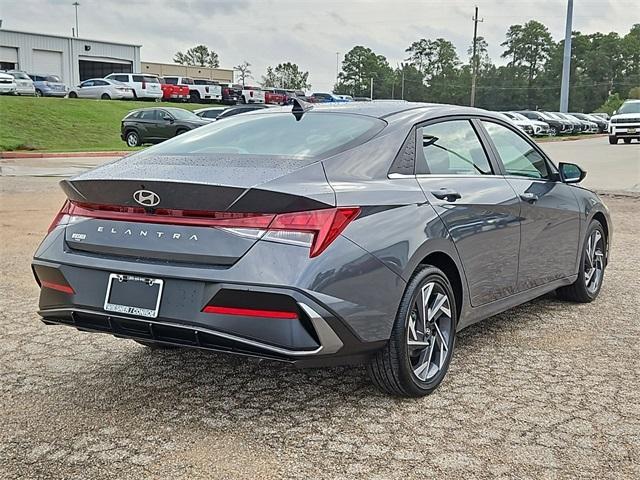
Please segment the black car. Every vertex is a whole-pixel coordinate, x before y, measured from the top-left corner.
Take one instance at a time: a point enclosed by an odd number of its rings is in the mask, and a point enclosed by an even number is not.
[[[216,116],[216,120],[221,120],[232,116],[257,110],[272,108],[275,107],[265,104],[244,104],[244,105],[233,107],[228,108],[224,110]]]
[[[603,118],[594,115],[590,115],[582,113],[572,113],[570,114],[579,119],[584,121],[596,123],[598,127],[598,133],[604,133],[608,131],[608,121]]]
[[[552,117],[551,115],[537,111],[532,111],[527,110],[516,112],[530,119],[547,123],[549,126],[549,135],[553,136],[571,133],[572,129],[572,125],[567,121]]]
[[[60,182],[67,199],[33,258],[32,268],[41,289],[38,312],[46,324],[70,325],[83,331],[106,332],[153,348],[188,347],[282,361],[304,368],[365,362],[374,385],[393,395],[420,396],[432,392],[444,379],[454,350],[456,333],[469,325],[550,292],[575,302],[593,302],[600,292],[608,260],[613,227],[607,208],[596,194],[577,185],[586,175],[576,164],[555,164],[528,136],[498,114],[466,107],[402,102],[377,102],[312,105],[296,101],[294,106],[258,110],[226,119]],[[558,335],[572,335],[557,324]]]
[[[121,137],[130,148],[147,143],[158,143],[186,132],[193,129],[210,123],[210,120],[202,119],[186,109],[164,107],[166,108],[146,108],[132,111],[121,121]]]

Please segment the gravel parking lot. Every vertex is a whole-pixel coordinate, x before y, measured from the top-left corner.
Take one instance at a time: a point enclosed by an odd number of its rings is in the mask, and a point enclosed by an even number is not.
[[[63,198],[54,178],[1,177],[0,186],[0,478],[82,479],[169,478],[272,478],[317,479],[428,478],[640,478],[640,303],[639,197],[605,197],[615,221],[615,242],[601,295],[595,303],[583,305],[564,303],[549,295],[462,331],[448,377],[435,395],[419,400],[397,400],[380,394],[369,384],[364,367],[304,370],[197,351],[153,352],[130,341],[41,324],[36,313],[38,291],[29,268],[30,258]]]

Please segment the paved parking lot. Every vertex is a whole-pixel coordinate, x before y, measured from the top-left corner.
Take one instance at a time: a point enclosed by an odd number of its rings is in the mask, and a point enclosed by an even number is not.
[[[638,235],[640,231],[640,197],[606,197],[616,226],[612,257],[599,300],[587,305],[568,304],[549,295],[462,331],[447,380],[433,396],[418,400],[397,400],[378,393],[369,383],[363,367],[300,371],[277,365],[194,351],[152,352],[132,342],[103,335],[81,333],[67,327],[44,327],[36,314],[38,291],[29,269],[30,258],[63,197],[52,177],[1,177],[0,188],[0,478],[82,479],[197,478],[259,479],[264,478],[324,479],[419,478],[640,478],[640,289]]]

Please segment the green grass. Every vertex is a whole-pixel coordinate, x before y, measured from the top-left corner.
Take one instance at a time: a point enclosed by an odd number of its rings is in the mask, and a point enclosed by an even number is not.
[[[132,109],[162,105],[185,108],[192,110],[206,106],[204,105],[181,103],[161,103],[134,101],[114,101],[56,98],[43,98],[0,96],[0,151],[13,150],[56,151],[64,152],[81,151],[106,151],[113,150],[122,151],[131,150],[120,138],[120,120]]]

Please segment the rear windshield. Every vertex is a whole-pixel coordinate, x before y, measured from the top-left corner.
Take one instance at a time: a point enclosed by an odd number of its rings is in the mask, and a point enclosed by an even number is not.
[[[60,83],[61,81],[62,80],[58,77],[54,75],[49,75],[51,76],[46,76],[45,79],[46,81],[51,82]]]
[[[261,112],[234,116],[197,129],[151,148],[146,151],[156,154],[228,154],[306,157],[316,157],[329,152],[334,153],[367,141],[384,128],[386,122],[376,118],[359,115],[333,113],[307,112],[298,122],[292,113],[265,113]]]

